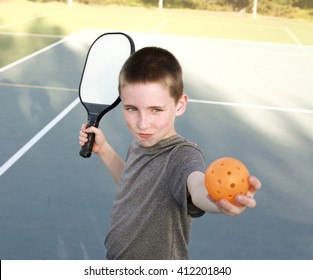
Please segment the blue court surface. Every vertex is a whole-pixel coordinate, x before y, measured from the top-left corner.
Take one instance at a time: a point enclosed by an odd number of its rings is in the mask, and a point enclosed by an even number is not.
[[[165,47],[174,53],[180,61],[184,70],[185,90],[190,99],[186,113],[177,119],[177,132],[200,146],[205,155],[207,164],[220,157],[236,157],[247,165],[251,174],[256,175],[262,182],[262,190],[256,195],[257,207],[235,218],[209,214],[194,220],[190,243],[190,259],[313,259],[313,174],[312,170],[313,154],[312,144],[313,140],[313,48],[300,45],[287,45],[136,33],[128,33],[133,37],[137,49],[149,45]],[[30,56],[0,69],[1,124],[0,185],[0,259],[105,259],[104,237],[108,228],[115,188],[114,182],[95,154],[87,160],[79,156],[78,134],[81,124],[86,121],[87,114],[78,99],[79,82],[88,48],[95,38],[106,31],[100,30],[82,30]],[[121,105],[102,118],[100,126],[113,147],[124,159],[131,139],[123,120]]]

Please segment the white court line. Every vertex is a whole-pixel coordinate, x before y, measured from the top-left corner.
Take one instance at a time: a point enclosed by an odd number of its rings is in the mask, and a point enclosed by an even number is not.
[[[49,123],[30,140],[8,160],[0,167],[0,177],[18,160],[34,145],[50,130],[62,119],[81,101],[77,98],[67,107]],[[64,42],[70,38],[78,33],[78,32],[70,35],[59,41],[44,48],[25,57],[15,62],[1,68],[0,69],[0,73],[5,71],[32,58],[35,56],[40,54]]]
[[[153,29],[152,29],[151,33],[155,33],[159,31],[168,21],[169,20],[164,19]]]
[[[0,69],[0,73],[5,71],[11,68],[28,60],[40,54],[53,48],[58,45],[63,43],[68,40],[79,32],[75,33],[74,33],[56,42],[50,45],[35,52],[16,61],[1,68]]]
[[[253,104],[241,103],[228,102],[210,101],[190,99],[187,101],[194,103],[200,103],[214,105],[226,106],[233,107],[237,107],[251,109],[268,110],[275,111],[279,111],[291,113],[296,113],[313,114],[313,110],[296,108],[288,108],[272,106],[262,105]]]
[[[287,33],[297,45],[306,56],[308,56],[308,57],[313,63],[313,56],[302,43],[288,27],[286,27],[284,28]]]
[[[18,32],[0,32],[0,35],[15,36],[35,37],[50,38],[63,38],[65,37],[61,35],[45,34],[34,33]]]
[[[302,46],[303,44],[301,42],[288,27],[286,27],[284,28],[287,33],[293,40],[296,44]]]
[[[40,89],[50,90],[61,91],[74,92],[78,92],[78,89],[74,88],[66,88],[62,87],[46,86],[33,85],[25,84],[20,84],[8,83],[0,82],[0,86],[9,87],[25,88]]]
[[[77,98],[69,105],[58,115],[40,131],[20,149],[6,162],[0,167],[0,177],[14,164],[31,148],[48,132],[60,121],[81,101]],[[189,102],[196,103],[201,103],[205,104],[226,106],[246,108],[253,109],[272,110],[277,111],[281,111],[293,113],[300,113],[313,114],[313,110],[300,109],[290,108],[286,108],[270,106],[266,106],[253,104],[233,103],[229,102],[225,102],[209,101],[201,100],[189,99]]]
[[[51,121],[31,139],[20,149],[6,162],[0,167],[0,177],[14,164],[31,148],[48,132],[60,121],[80,102],[80,98],[77,98],[69,105],[58,115]]]
[[[5,163],[0,167],[0,177],[31,148],[48,132],[60,121],[81,101],[77,98],[67,107],[49,123],[30,140],[19,150]],[[227,106],[244,108],[268,110],[281,111],[293,113],[300,113],[313,114],[313,110],[300,109],[290,108],[285,108],[279,107],[250,104],[237,103],[225,102],[209,101],[201,100],[189,99],[189,102],[196,103],[200,103],[214,105]]]

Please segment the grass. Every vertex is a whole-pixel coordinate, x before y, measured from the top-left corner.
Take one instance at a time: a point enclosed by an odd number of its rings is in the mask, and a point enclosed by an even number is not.
[[[0,1],[1,14],[0,19],[0,36],[1,52],[0,67],[59,39],[59,37],[30,37],[25,34],[39,34],[65,36],[85,28],[112,30],[131,32],[141,32],[156,33],[219,38],[293,44],[300,43],[304,45],[313,45],[313,22],[311,21],[258,17],[254,18],[249,14],[220,13],[205,11],[180,9],[165,9],[161,12],[156,8],[114,6],[93,6],[75,3],[70,7],[66,4],[57,2],[41,3],[36,3],[28,1]]]

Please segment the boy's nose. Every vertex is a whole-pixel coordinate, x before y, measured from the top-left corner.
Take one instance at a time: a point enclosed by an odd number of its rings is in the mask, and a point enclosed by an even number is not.
[[[140,130],[144,130],[148,128],[149,126],[149,122],[147,118],[144,114],[140,114],[139,118],[137,122],[137,126]]]

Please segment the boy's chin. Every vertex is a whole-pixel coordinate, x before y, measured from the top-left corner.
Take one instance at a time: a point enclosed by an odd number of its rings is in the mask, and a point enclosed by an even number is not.
[[[136,139],[138,143],[141,147],[148,148],[155,146],[160,140],[161,139],[157,139],[153,137],[146,138],[140,137],[137,136]]]
[[[149,148],[155,146],[158,142],[144,140],[140,139],[140,140],[137,139],[138,144],[142,147],[147,148]]]

